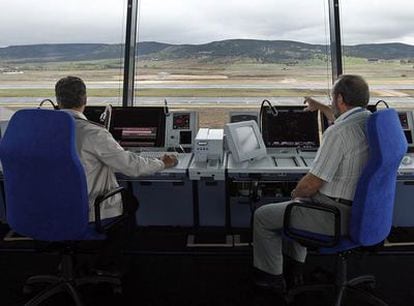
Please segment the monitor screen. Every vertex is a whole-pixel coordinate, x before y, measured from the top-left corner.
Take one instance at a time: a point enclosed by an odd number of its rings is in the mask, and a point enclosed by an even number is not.
[[[241,126],[235,129],[237,141],[239,144],[239,148],[241,152],[241,153],[245,153],[253,151],[259,149],[259,143],[256,136],[255,137],[254,131],[252,126]]]
[[[318,116],[317,112],[311,112],[305,111],[303,106],[281,106],[277,107],[278,112],[278,116],[273,116],[269,109],[265,109],[263,116],[262,131],[264,141],[267,147],[300,147],[305,148],[318,147],[319,143]]]
[[[225,125],[225,133],[228,146],[232,154],[233,160],[236,162],[242,162],[248,160],[254,159],[258,159],[263,157],[267,155],[266,148],[264,143],[260,132],[257,123],[254,121],[244,121],[240,122],[234,123],[229,123]]]
[[[113,106],[109,132],[110,131],[114,138],[124,147],[163,147],[165,138],[165,116],[163,107],[114,107]]]

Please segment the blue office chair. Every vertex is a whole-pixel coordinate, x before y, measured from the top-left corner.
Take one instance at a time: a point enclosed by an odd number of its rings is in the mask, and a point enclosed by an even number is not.
[[[369,158],[359,180],[352,207],[350,223],[350,236],[340,236],[340,214],[338,209],[329,205],[296,202],[288,206],[285,215],[285,235],[309,247],[317,247],[320,254],[337,254],[337,268],[336,283],[332,285],[312,285],[295,288],[287,294],[291,298],[306,291],[319,291],[334,287],[337,294],[335,306],[340,306],[345,291],[357,291],[365,301],[379,305],[386,305],[383,301],[368,292],[361,289],[361,285],[375,286],[375,278],[369,275],[361,276],[351,280],[347,280],[347,257],[352,251],[362,247],[374,246],[383,242],[390,232],[392,221],[397,172],[402,158],[407,150],[407,143],[396,111],[391,109],[377,111],[369,117],[366,127],[366,134],[369,145]],[[333,215],[335,219],[335,232],[333,236],[320,235],[291,228],[290,216],[293,209],[300,206],[310,209],[322,210]]]
[[[90,283],[110,283],[117,291],[121,291],[121,282],[119,278],[97,275],[86,277],[77,278],[74,265],[74,255],[77,241],[90,240],[102,240],[106,238],[105,232],[111,227],[123,221],[126,216],[102,221],[100,217],[100,204],[104,200],[123,191],[122,186],[99,197],[95,202],[96,222],[92,224],[88,222],[89,210],[87,184],[84,170],[77,154],[75,138],[75,122],[71,115],[62,111],[34,109],[17,111],[11,119],[7,130],[0,144],[0,158],[3,166],[8,224],[15,232],[38,240],[50,242],[59,242],[62,259],[60,266],[60,275],[54,276],[49,275],[35,276],[28,279],[25,286],[26,291],[35,284],[46,283],[50,286],[30,300],[26,305],[37,305],[58,292],[65,291],[70,294],[77,305],[83,305],[76,289],[77,286]]]

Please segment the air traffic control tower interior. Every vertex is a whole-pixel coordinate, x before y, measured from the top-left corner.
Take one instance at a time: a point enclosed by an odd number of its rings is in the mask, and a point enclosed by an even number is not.
[[[64,5],[73,12],[64,17],[66,26],[58,25],[52,17],[62,10],[63,2],[40,0],[37,9],[41,15],[34,18],[30,3],[21,9],[10,1],[0,14],[18,12],[17,20],[25,18],[30,32],[16,23],[14,32],[22,30],[22,35],[8,38],[0,32],[0,134],[3,139],[12,116],[21,109],[52,109],[48,103],[38,106],[44,98],[55,102],[54,85],[59,79],[68,75],[80,76],[86,84],[88,98],[84,114],[88,120],[108,131],[122,148],[144,158],[159,158],[171,154],[179,160],[175,166],[150,175],[132,177],[117,173],[116,178],[120,186],[130,191],[140,201],[135,216],[137,228],[122,252],[126,256],[122,295],[108,293],[107,287],[80,292],[87,305],[174,305],[188,300],[188,305],[313,305],[332,305],[330,295],[305,295],[291,301],[254,291],[250,286],[254,214],[257,209],[265,205],[289,201],[297,183],[310,171],[327,129],[334,124],[319,110],[310,110],[305,97],[312,97],[326,106],[331,105],[333,84],[342,74],[358,74],[370,85],[369,111],[373,113],[395,108],[408,148],[398,167],[391,230],[384,241],[360,255],[350,255],[349,270],[352,275],[368,272],[376,275],[379,286],[368,289],[387,302],[379,305],[413,305],[414,202],[414,31],[391,37],[384,34],[383,21],[403,20],[406,2],[399,0],[393,5],[384,0],[371,5],[341,0],[319,0],[308,3],[298,0],[257,1],[257,12],[247,2],[233,3],[252,23],[250,31],[230,18],[229,24],[215,23],[218,16],[227,16],[228,5],[217,1],[201,4],[201,8],[182,0],[167,5],[161,1],[109,0],[95,6],[79,0]],[[25,279],[53,261],[58,269],[58,256],[48,244],[16,232],[9,226],[5,176],[2,171],[0,202],[0,264],[9,280],[0,281],[0,300],[5,296],[6,305],[22,305],[36,295],[20,293]],[[316,250],[310,249],[304,274],[305,282],[333,281],[337,268],[335,255],[320,255]],[[273,34],[284,25],[275,21],[271,30],[263,28],[262,20],[298,20],[298,7],[314,16],[308,20],[313,26],[301,31],[293,26],[281,34]],[[358,32],[379,31],[371,35],[355,34],[356,18],[373,26]],[[201,21],[193,27],[177,21],[194,15]],[[104,23],[108,36],[98,30],[90,38],[84,29],[94,31],[99,22]],[[50,305],[72,305],[70,297],[58,297]],[[345,294],[345,305],[360,305],[353,296]],[[81,259],[97,251],[81,247]],[[92,16],[69,16],[81,8]],[[390,280],[397,272],[401,277],[398,286]],[[56,39],[52,24],[62,35]],[[200,39],[191,37],[192,32],[199,33]],[[44,32],[43,39],[33,34]],[[105,21],[94,15],[108,16]],[[266,10],[279,13],[268,16]],[[377,13],[382,18],[370,18]]]

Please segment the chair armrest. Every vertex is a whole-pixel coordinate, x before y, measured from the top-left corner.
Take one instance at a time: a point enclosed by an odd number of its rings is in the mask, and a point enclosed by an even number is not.
[[[341,235],[341,224],[340,211],[337,207],[327,204],[311,202],[303,202],[296,199],[294,202],[288,205],[285,211],[284,218],[284,233],[287,237],[291,238],[305,246],[312,247],[331,247],[337,245]],[[292,211],[295,207],[299,207],[308,209],[312,209],[329,213],[334,215],[334,236],[329,235],[325,235],[314,233],[307,231],[291,228],[291,217]]]
[[[123,193],[127,190],[123,187],[118,187],[102,195],[100,195],[96,198],[94,203],[95,221],[95,225],[96,231],[100,233],[104,233],[107,229],[115,224],[119,223],[121,221],[126,217],[126,213],[124,201],[122,201],[123,209],[123,214],[116,221],[112,222],[104,227],[102,224],[101,216],[100,214],[101,204],[107,199],[119,193]]]

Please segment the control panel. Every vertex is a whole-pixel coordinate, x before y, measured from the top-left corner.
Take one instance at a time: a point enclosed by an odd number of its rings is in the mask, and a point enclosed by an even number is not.
[[[402,110],[398,110],[398,114],[402,129],[407,140],[408,146],[408,151],[402,160],[400,166],[399,170],[400,174],[411,175],[414,173],[414,146],[413,139],[414,123],[413,112],[410,110],[406,110],[400,109]]]
[[[409,149],[408,148],[409,152],[413,151],[414,146],[413,141],[413,126],[414,128],[413,121],[413,114],[411,111],[405,110],[400,110],[399,109],[398,114],[402,128],[406,137]]]
[[[170,148],[184,148],[187,152],[191,151],[194,144],[194,140],[198,127],[198,114],[195,112],[170,112],[166,119],[165,147]]]

